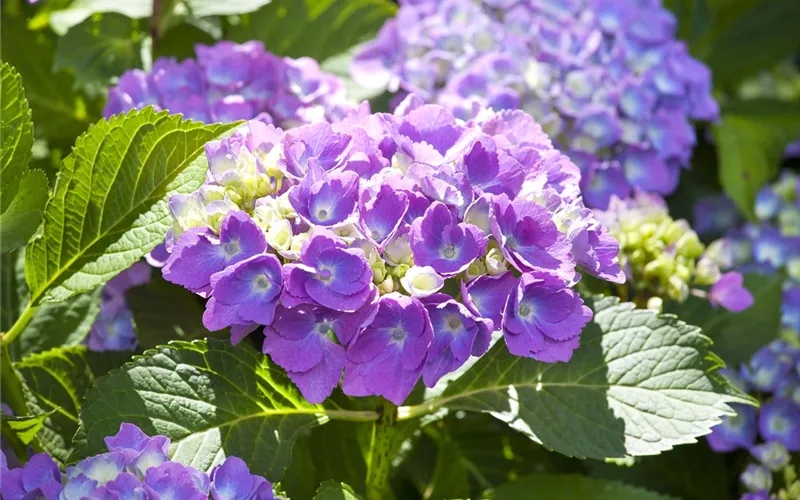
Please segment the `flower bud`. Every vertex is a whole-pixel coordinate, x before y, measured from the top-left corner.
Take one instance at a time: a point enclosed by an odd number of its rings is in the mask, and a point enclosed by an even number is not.
[[[466,277],[467,281],[471,281],[473,279],[483,275],[487,274],[486,270],[486,266],[480,259],[476,259],[476,260],[472,262],[465,272]]]
[[[646,279],[662,281],[667,280],[673,274],[675,267],[675,260],[670,254],[662,253],[654,260],[647,263],[644,267],[644,275]]]
[[[678,240],[676,244],[676,249],[679,254],[687,258],[692,259],[698,258],[704,252],[704,245],[700,242],[699,238],[695,232],[690,229],[682,235]]]
[[[400,280],[403,287],[412,297],[425,297],[437,292],[444,286],[444,278],[436,273],[432,267],[426,266],[413,266],[406,272],[404,277]]]
[[[659,312],[663,312],[663,298],[656,296],[652,296],[654,297],[649,298],[647,302],[647,309],[653,310]]]
[[[694,283],[699,285],[710,286],[717,282],[721,275],[721,272],[717,263],[705,256],[698,261],[695,271],[695,276]]]
[[[287,251],[289,251],[292,245],[293,235],[292,227],[290,222],[284,219],[282,219],[272,223],[266,233],[266,240],[269,245],[280,253],[282,254]]]
[[[508,270],[508,264],[500,249],[496,247],[492,247],[488,251],[484,260],[487,273],[492,276],[502,274]]]
[[[395,289],[394,281],[392,277],[388,276],[385,280],[378,285],[379,292],[382,294],[392,293]]]
[[[668,280],[666,286],[666,296],[671,299],[677,302],[683,302],[688,298],[689,290],[688,284],[677,276],[671,276]]]
[[[409,242],[408,234],[406,233],[394,238],[384,249],[384,256],[388,262],[392,265],[398,266],[402,264],[409,266],[413,265],[413,256]]]

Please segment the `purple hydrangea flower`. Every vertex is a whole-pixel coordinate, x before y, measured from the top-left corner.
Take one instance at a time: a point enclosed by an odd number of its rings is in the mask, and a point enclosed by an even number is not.
[[[761,406],[758,424],[759,433],[766,441],[776,441],[781,443],[791,452],[800,451],[800,404],[792,400],[775,398]]]
[[[781,442],[775,441],[768,442],[753,446],[750,449],[751,454],[763,465],[774,471],[779,471],[789,464],[791,458],[786,448]]]
[[[754,389],[763,392],[773,392],[793,371],[797,362],[800,358],[800,349],[780,341],[775,341],[757,351],[748,363],[742,365],[740,372],[743,379]]]
[[[714,427],[711,433],[707,436],[707,440],[711,448],[717,452],[727,452],[742,448],[748,448],[754,444],[758,432],[757,425],[757,410],[750,406],[744,405],[732,404],[731,407],[736,413],[733,415],[724,416],[721,423]]]
[[[711,74],[707,67],[690,56],[684,43],[676,39],[676,19],[656,1],[623,2],[619,0],[483,2],[478,4],[465,0],[404,2],[394,19],[388,20],[375,39],[365,45],[352,61],[351,74],[361,85],[417,93],[428,101],[440,103],[465,120],[479,115],[482,109],[521,109],[533,115],[560,148],[568,152],[583,169],[586,203],[604,209],[612,195],[626,196],[632,188],[668,195],[675,189],[681,169],[687,165],[696,139],[690,120],[717,120],[720,110],[711,95]]]
[[[308,224],[327,227],[342,223],[353,213],[357,202],[359,179],[357,174],[349,171],[326,173],[315,159],[311,159],[307,173],[301,182],[292,188],[289,193],[289,200],[299,216],[303,218]]]
[[[421,375],[425,361],[427,352],[433,338],[433,334],[430,317],[424,306],[418,299],[401,295],[397,293],[391,293],[381,297],[378,303],[378,308],[374,318],[358,335],[352,342],[347,351],[347,359],[343,387],[346,393],[359,396],[372,395],[380,395],[396,404],[402,404],[411,391]]]
[[[2,481],[0,485],[0,492],[5,500],[23,500],[41,498],[48,500],[57,500],[62,490],[62,480],[60,471],[54,461],[47,454],[41,453],[33,456],[23,467],[3,470]]]
[[[98,352],[105,351],[122,351],[133,350],[137,344],[132,315],[125,300],[125,293],[131,288],[146,284],[150,281],[151,269],[145,262],[138,262],[110,280],[103,289],[99,313],[89,333],[87,344],[90,350]]]
[[[423,217],[416,220],[411,226],[409,237],[415,263],[419,265],[432,267],[435,271],[443,276],[453,276],[464,271],[471,263],[485,252],[487,243],[487,238],[479,228],[471,224],[461,223],[443,203],[434,202],[426,211]]]
[[[585,306],[579,295],[571,289],[567,287],[567,283],[557,276],[541,271],[534,271],[523,275],[506,302],[502,325],[505,341],[511,353],[520,356],[532,357],[543,362],[568,361],[579,344],[578,338],[582,329],[592,317],[591,310]]]
[[[462,283],[462,297],[467,308],[472,312],[482,318],[492,320],[492,329],[496,330],[501,328],[503,315],[507,300],[519,281],[510,271],[496,276],[481,276],[467,283]]]
[[[222,464],[214,468],[210,474],[211,488],[211,495],[213,500],[237,500],[241,499],[264,500],[273,500],[274,498],[270,483],[260,476],[252,475],[244,461],[237,457],[230,456]]]
[[[716,306],[720,306],[732,312],[740,312],[750,307],[754,301],[752,294],[743,286],[743,278],[741,274],[737,272],[730,272],[721,276],[718,280],[712,287],[709,293],[709,299],[712,305]]]

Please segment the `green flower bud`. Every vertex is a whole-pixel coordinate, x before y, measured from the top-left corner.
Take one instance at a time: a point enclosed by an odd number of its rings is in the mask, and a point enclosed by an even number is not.
[[[489,275],[493,276],[501,274],[508,270],[508,263],[498,247],[495,246],[490,248],[486,255],[484,260],[486,271]]]
[[[786,236],[800,236],[800,208],[793,206],[785,206],[780,212],[778,216],[778,222],[782,234]]]
[[[381,294],[385,294],[393,292],[396,289],[393,278],[389,275],[386,279],[381,282],[378,286],[379,291]]]
[[[674,270],[674,275],[679,279],[684,282],[689,282],[691,278],[694,273],[694,262],[678,257],[676,260],[676,264]]]
[[[403,278],[411,266],[404,264],[402,264],[392,268],[392,272],[393,276],[399,279]]]
[[[663,312],[663,298],[655,296],[648,299],[647,304],[647,309],[653,310],[659,312]]]
[[[688,258],[695,259],[701,256],[705,248],[694,231],[689,230],[680,237],[676,244],[676,251],[681,255]]]
[[[654,260],[647,263],[644,267],[643,275],[646,279],[651,280],[665,281],[673,274],[675,267],[675,260],[670,254],[663,253]]]
[[[677,242],[688,232],[693,232],[688,222],[682,219],[676,221],[672,221],[666,225],[661,236],[669,245]]]
[[[476,259],[476,260],[472,262],[465,272],[466,280],[469,281],[480,276],[487,274],[486,266],[480,259]]]
[[[787,272],[790,278],[796,281],[800,281],[800,257],[794,257],[787,262]]]
[[[688,284],[677,276],[671,276],[668,281],[666,287],[666,296],[671,299],[677,302],[683,302],[688,298],[689,290]]]
[[[695,276],[694,283],[703,286],[710,286],[717,282],[721,275],[721,272],[716,262],[712,258],[704,257],[698,261],[695,271]]]

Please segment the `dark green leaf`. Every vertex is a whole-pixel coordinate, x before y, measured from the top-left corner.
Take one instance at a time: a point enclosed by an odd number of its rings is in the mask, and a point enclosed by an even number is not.
[[[714,126],[714,135],[718,148],[720,182],[727,194],[734,200],[741,211],[750,217],[754,217],[754,203],[756,194],[761,187],[774,178],[780,165],[786,145],[800,137],[800,103],[791,103],[774,100],[753,100],[734,103],[727,107],[723,114],[721,122]]]
[[[95,288],[129,267],[163,240],[171,218],[166,202],[172,194],[193,192],[203,183],[207,170],[207,160],[203,152],[203,145],[238,125],[234,123],[206,125],[147,108],[115,116],[92,126],[76,143],[71,154],[65,159],[51,199],[46,206],[42,233],[32,240],[26,253],[25,272],[33,304],[62,301],[75,294]]]
[[[436,463],[432,477],[425,491],[425,500],[444,500],[458,498],[470,498],[470,490],[469,473],[466,462],[462,460],[463,454],[457,443],[450,439],[446,434],[438,435],[436,441],[437,446]]]
[[[141,33],[135,29],[131,19],[119,14],[107,14],[98,19],[91,18],[72,28],[58,40],[55,56],[54,70],[69,70],[75,75],[75,86],[94,85],[107,85],[113,77],[120,76],[125,70],[142,66],[141,55]]]
[[[314,500],[359,500],[352,489],[346,484],[333,481],[328,481],[322,484],[321,484],[314,497]]]
[[[506,484],[494,491],[493,500],[567,500],[580,499],[603,500],[665,500],[669,498],[647,490],[627,485],[623,483],[586,477],[578,475],[534,474]]]
[[[0,201],[0,212],[5,213],[18,191],[18,187],[31,159],[34,138],[30,107],[26,99],[19,72],[4,62],[1,69],[0,92],[0,136],[2,136],[0,168],[0,183],[3,188],[3,195]],[[3,242],[4,249],[6,244]]]
[[[236,41],[262,40],[268,50],[282,56],[299,57],[304,56],[311,57],[321,62],[330,57],[344,52],[362,40],[371,38],[380,28],[384,22],[394,14],[396,6],[387,0],[275,0],[243,19],[240,24],[231,28],[228,36]]]
[[[126,299],[133,316],[136,329],[137,339],[141,348],[148,349],[164,344],[172,340],[194,340],[211,334],[206,330],[202,323],[203,308],[197,300],[197,296],[181,287],[169,283],[161,278],[160,273],[154,273],[150,283],[130,289],[126,294]]]
[[[2,425],[15,434],[24,445],[31,445],[37,434],[44,424],[46,419],[55,413],[56,408],[46,413],[32,416],[12,416],[2,415]]]
[[[4,199],[11,199],[10,204],[0,217],[0,252],[5,253],[25,246],[38,229],[41,222],[44,208],[48,198],[48,182],[46,174],[40,170],[31,170],[23,173],[19,183],[16,187],[16,191],[10,190],[5,192],[12,196],[3,196]]]
[[[569,363],[539,363],[534,359],[511,356],[500,341],[468,371],[450,384],[441,396],[419,406],[399,408],[400,416],[444,408],[488,412],[548,448],[570,456],[602,459],[657,454],[679,444],[694,442],[719,422],[722,416],[731,414],[729,402],[752,403],[751,399],[732,386],[716,372],[722,364],[709,350],[710,340],[697,328],[679,321],[673,316],[635,309],[631,303],[619,304],[617,298],[609,297],[592,302],[595,318],[582,332],[581,345]]]
[[[52,72],[56,37],[46,29],[34,32],[27,29],[24,17],[5,15],[3,19],[3,28],[0,34],[0,47],[3,61],[13,65],[22,77],[36,128],[36,136],[44,138],[52,143],[56,142],[65,147],[71,146],[77,136],[86,130],[89,125],[99,119],[101,114],[101,105],[81,91],[73,89],[74,78],[66,72]]]
[[[713,308],[707,299],[702,299],[692,296],[683,304],[665,303],[665,312],[675,314],[684,321],[699,327],[713,340],[713,350],[728,364],[734,366],[746,361],[760,348],[778,336],[780,329],[780,308],[782,297],[782,278],[777,275],[765,275],[749,273],[744,275],[744,285],[753,295],[755,302],[751,307],[740,313],[733,313],[721,308]]]
[[[15,364],[23,382],[27,405],[32,415],[39,415],[56,410],[45,421],[37,436],[41,448],[52,456],[61,465],[65,465],[73,447],[73,437],[78,427],[78,413],[85,395],[98,377],[119,366],[129,358],[131,353],[121,352],[90,352],[84,345],[66,348],[55,349],[39,354],[32,355]]]
[[[173,459],[206,471],[229,455],[238,456],[247,462],[251,472],[279,481],[290,460],[292,447],[299,432],[324,423],[326,410],[320,406],[307,403],[282,370],[270,362],[269,358],[245,342],[236,346],[214,339],[189,343],[177,341],[149,352],[97,382],[81,412],[82,426],[76,458],[84,457],[104,450],[104,437],[117,431],[122,422],[132,422],[148,433],[165,435],[172,440],[171,455]]]

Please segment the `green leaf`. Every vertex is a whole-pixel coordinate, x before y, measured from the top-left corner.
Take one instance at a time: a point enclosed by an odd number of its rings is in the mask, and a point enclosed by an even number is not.
[[[127,69],[142,66],[141,54],[141,40],[139,31],[134,29],[134,25],[131,19],[119,14],[107,14],[98,19],[88,19],[71,29],[63,36],[59,38],[55,54],[54,70],[71,70],[75,77],[75,85],[81,87],[87,85],[106,85],[114,77],[119,76]]]
[[[147,108],[115,116],[94,125],[78,139],[71,154],[65,159],[51,199],[46,206],[42,233],[32,240],[26,253],[25,272],[33,304],[62,301],[75,294],[95,288],[129,267],[163,240],[171,219],[167,203],[172,194],[193,192],[202,184],[207,170],[207,160],[202,151],[205,143],[232,129],[238,123],[206,125]]]
[[[399,408],[400,417],[433,411],[439,408],[487,412],[546,447],[569,456],[603,459],[657,454],[679,444],[694,442],[732,412],[726,403],[753,403],[749,397],[729,384],[717,371],[722,362],[708,350],[711,341],[697,329],[671,316],[634,308],[630,303],[619,304],[616,297],[593,300],[594,320],[583,331],[579,348],[569,363],[541,363],[534,360],[510,355],[503,343],[498,342],[466,373],[448,385],[442,396],[415,407]]]
[[[721,122],[714,126],[713,131],[718,150],[720,183],[725,191],[736,203],[739,209],[750,218],[754,218],[754,205],[756,193],[777,174],[787,144],[800,136],[800,103],[792,103],[775,100],[753,100],[733,103],[724,110]]]
[[[10,204],[0,216],[0,252],[5,253],[25,246],[38,229],[42,219],[43,210],[48,198],[48,180],[44,172],[40,170],[32,170],[25,172],[16,188],[16,193],[12,190],[6,191],[14,196],[6,196],[2,198],[11,198]]]
[[[324,423],[326,411],[321,406],[308,404],[282,370],[270,362],[269,358],[244,341],[237,346],[215,339],[190,343],[178,341],[149,352],[97,382],[81,412],[82,430],[76,438],[79,444],[74,458],[82,458],[105,450],[103,438],[116,432],[122,422],[134,423],[147,433],[165,435],[170,438],[172,459],[202,470],[208,470],[229,455],[238,456],[247,462],[251,472],[278,481],[290,460],[293,444],[299,432]]]
[[[2,425],[13,432],[25,445],[30,445],[34,440],[37,434],[44,424],[46,419],[55,413],[56,408],[46,413],[32,416],[12,416],[2,415]]]
[[[134,318],[137,339],[142,349],[149,349],[173,340],[192,340],[213,334],[207,331],[202,323],[203,308],[199,302],[197,296],[181,287],[169,283],[162,279],[159,273],[155,273],[150,283],[127,290],[126,300]]]
[[[604,500],[665,500],[669,498],[647,490],[627,485],[623,483],[592,478],[571,474],[534,474],[506,484],[496,489],[492,497],[493,500],[564,500],[581,499]]]
[[[470,498],[470,490],[469,473],[465,463],[462,459],[462,453],[457,444],[444,434],[436,440],[437,447],[436,462],[432,477],[425,491],[425,499],[436,500],[441,500],[457,498]]]
[[[665,303],[665,312],[674,314],[686,322],[697,326],[714,341],[713,349],[728,365],[736,366],[750,359],[756,351],[777,337],[780,331],[780,307],[782,299],[782,278],[778,275],[765,275],[754,273],[744,274],[744,285],[752,294],[755,300],[751,307],[740,313],[733,313],[724,309],[712,307],[708,300],[691,296],[683,304]]]
[[[84,346],[75,346],[70,348],[55,349],[30,356],[14,365],[21,377],[27,404],[31,414],[36,415],[53,412],[45,421],[37,436],[41,449],[52,456],[62,466],[66,464],[72,450],[74,435],[78,427],[78,415],[84,396],[94,383],[96,378],[119,366],[131,356],[128,352],[91,352]]]
[[[321,485],[313,498],[315,500],[358,500],[358,498],[351,487],[346,484],[333,481],[327,481]]]
[[[715,85],[731,85],[770,67],[795,54],[800,47],[800,38],[797,33],[798,19],[800,19],[800,3],[795,0],[774,0],[764,1],[742,0],[735,1],[725,0],[715,0],[714,5],[714,25],[708,41],[700,50],[700,55],[709,66],[712,72]]]
[[[98,100],[90,99],[84,92],[73,89],[74,79],[67,72],[52,72],[56,41],[55,35],[47,30],[34,31],[27,30],[24,17],[9,15],[8,9],[4,9],[3,28],[0,34],[0,52],[4,61],[13,65],[22,77],[25,84],[25,92],[28,99],[36,126],[36,136],[47,139],[52,147],[54,142],[65,149],[73,144],[76,137],[86,130],[89,125],[101,117],[101,105]]]
[[[304,56],[311,57],[321,62],[330,57],[344,52],[361,41],[373,37],[387,19],[393,16],[397,7],[387,0],[274,0],[267,5],[243,19],[241,23],[231,28],[227,37],[239,42],[254,40],[261,40],[269,51],[282,56],[299,57]]]
[[[2,136],[0,168],[0,183],[3,188],[3,195],[0,201],[0,209],[5,216],[6,209],[14,202],[22,176],[27,170],[32,155],[33,139],[33,128],[30,108],[25,96],[20,75],[14,68],[4,62],[0,70],[1,74],[0,87],[0,136]],[[3,249],[7,245],[3,241]]]

